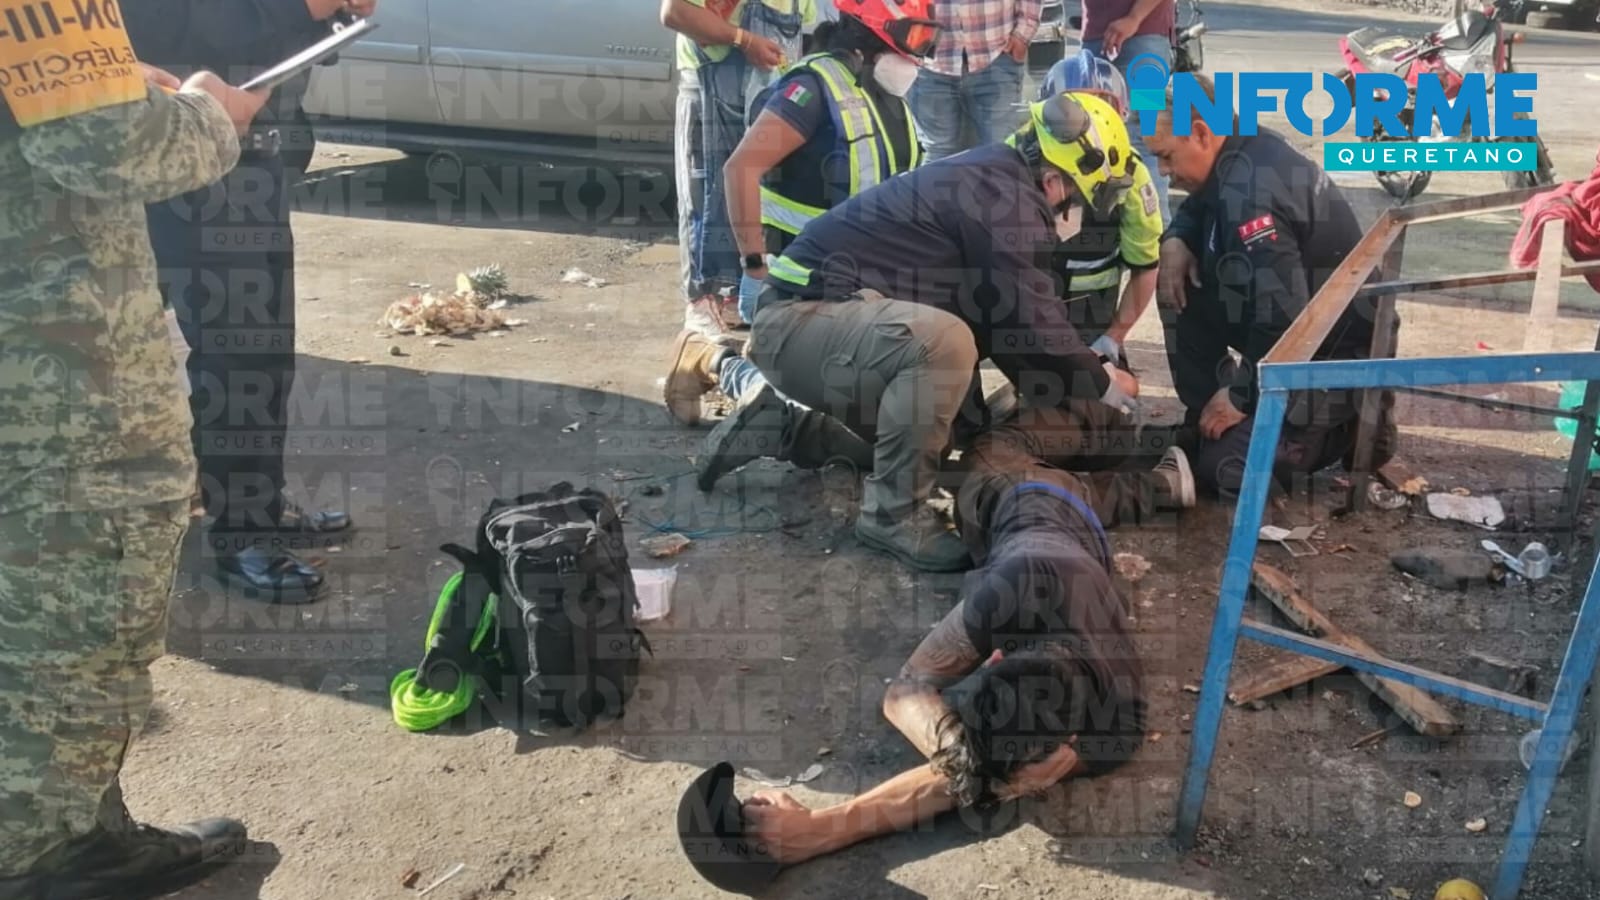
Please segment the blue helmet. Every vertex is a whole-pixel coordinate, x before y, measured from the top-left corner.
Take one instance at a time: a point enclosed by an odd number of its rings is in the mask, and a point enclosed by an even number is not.
[[[1129,109],[1129,91],[1125,80],[1119,70],[1110,62],[1093,54],[1087,49],[1080,49],[1078,53],[1060,60],[1052,66],[1041,85],[1038,99],[1042,101],[1063,92],[1089,92],[1100,96],[1126,119]]]

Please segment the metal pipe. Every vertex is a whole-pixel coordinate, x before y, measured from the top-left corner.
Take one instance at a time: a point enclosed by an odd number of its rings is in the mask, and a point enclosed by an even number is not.
[[[1413,386],[1398,386],[1390,389],[1401,392],[1451,401],[1467,403],[1490,409],[1501,409],[1538,415],[1547,415],[1562,418],[1580,419],[1583,415],[1582,410],[1571,410],[1560,408],[1549,408],[1440,390]]]
[[[1298,634],[1253,620],[1246,619],[1241,625],[1241,634],[1256,641],[1304,655],[1339,663],[1351,669],[1456,698],[1531,720],[1543,720],[1547,704],[1491,689],[1415,666],[1386,659],[1376,658],[1345,646]]]

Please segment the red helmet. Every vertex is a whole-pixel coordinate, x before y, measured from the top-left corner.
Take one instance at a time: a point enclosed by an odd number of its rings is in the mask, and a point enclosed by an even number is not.
[[[835,8],[843,15],[857,19],[893,49],[903,55],[914,58],[922,58],[931,54],[941,29],[933,17],[934,0],[835,0]]]

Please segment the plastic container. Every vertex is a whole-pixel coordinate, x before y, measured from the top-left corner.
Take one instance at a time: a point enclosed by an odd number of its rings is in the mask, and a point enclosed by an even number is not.
[[[672,607],[672,594],[677,574],[677,566],[653,569],[633,569],[632,573],[639,605],[636,620],[640,622],[658,621],[670,615]]]
[[[1534,729],[1524,735],[1519,745],[1519,757],[1525,769],[1531,769],[1537,745],[1541,735],[1541,729]],[[1571,758],[1578,742],[1575,732],[1568,740],[1564,755],[1561,764],[1563,768]]]

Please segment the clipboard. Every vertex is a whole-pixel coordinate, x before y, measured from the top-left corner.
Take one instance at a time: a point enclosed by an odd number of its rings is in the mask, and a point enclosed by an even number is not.
[[[376,29],[378,25],[367,19],[360,19],[349,25],[338,28],[329,36],[259,74],[238,87],[246,91],[274,89],[315,66]]]

